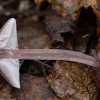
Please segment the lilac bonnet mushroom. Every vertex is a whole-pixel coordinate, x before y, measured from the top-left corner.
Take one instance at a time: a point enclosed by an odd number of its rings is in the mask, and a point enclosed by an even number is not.
[[[100,67],[100,61],[99,61],[94,57],[84,54],[83,53],[69,50],[52,49],[18,49],[17,37],[16,26],[16,22],[14,18],[11,18],[4,26],[0,31],[0,72],[1,74],[13,87],[20,88],[19,75],[19,60],[17,59],[26,59],[30,60],[28,59],[41,60],[61,60],[72,61],[81,63],[89,65],[95,67]],[[99,54],[96,56],[100,56]]]

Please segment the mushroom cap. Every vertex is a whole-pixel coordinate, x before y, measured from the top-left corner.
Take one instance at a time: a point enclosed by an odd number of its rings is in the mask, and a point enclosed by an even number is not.
[[[8,58],[10,59],[5,58],[1,58],[3,59],[0,59],[0,72],[1,74],[13,87],[20,88],[19,73],[19,60],[17,59]],[[18,49],[17,35],[16,26],[16,20],[14,18],[10,18],[12,19],[9,19],[1,29],[0,32],[0,49]]]

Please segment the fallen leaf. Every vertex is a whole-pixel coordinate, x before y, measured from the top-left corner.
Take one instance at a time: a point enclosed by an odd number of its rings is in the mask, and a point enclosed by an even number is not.
[[[9,84],[7,82],[0,87],[0,100],[59,100],[58,98],[49,86],[47,80],[43,79],[44,78],[36,77],[31,75],[25,74],[21,74],[21,88],[19,89],[14,88]]]
[[[35,3],[39,5],[45,0],[35,0]]]
[[[58,95],[57,96],[61,98],[61,100],[97,100],[99,98],[99,94],[98,90],[94,81],[91,77],[89,71],[89,69],[84,67],[83,66],[82,64],[69,62],[63,61],[57,61],[54,65],[52,72],[52,73],[53,74],[49,75],[48,80],[49,83],[54,92]]]
[[[58,48],[59,46],[60,45],[66,41],[64,39],[61,35],[64,33],[66,33],[67,36],[67,33],[71,33],[74,34],[73,31],[74,33],[76,26],[75,28],[75,24],[74,21],[70,18],[72,17],[68,16],[65,18],[62,17],[57,14],[56,12],[52,11],[50,12],[52,13],[48,13],[48,16],[47,14],[45,22],[46,24],[46,29],[49,34],[51,41],[51,46],[54,47]]]

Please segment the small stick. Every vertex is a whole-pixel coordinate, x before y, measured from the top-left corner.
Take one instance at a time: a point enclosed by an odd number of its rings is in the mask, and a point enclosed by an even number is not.
[[[16,50],[8,49],[0,49],[0,59],[5,58],[21,59],[25,59],[29,60],[27,59],[42,60],[61,60],[72,61],[85,64],[95,67],[100,67],[100,62],[98,62],[96,58],[82,53],[74,51],[68,50],[51,49],[20,49]]]

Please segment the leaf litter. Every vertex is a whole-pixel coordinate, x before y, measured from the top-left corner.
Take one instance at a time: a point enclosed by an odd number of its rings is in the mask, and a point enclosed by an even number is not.
[[[19,41],[19,47],[22,48],[52,48],[73,50],[85,53],[89,55],[90,55],[91,48],[94,49],[99,48],[98,42],[98,38],[100,35],[99,20],[100,16],[99,7],[99,2],[97,6],[96,3],[100,1],[96,0],[83,0],[81,1],[77,0],[73,2],[73,0],[63,0],[65,1],[61,0],[47,0],[52,4],[48,4],[48,2],[44,0],[35,0],[35,2],[39,5],[38,7],[32,6],[28,8],[29,12],[27,10],[20,12],[16,10],[18,6],[19,5],[16,6],[14,10],[10,11],[8,8],[13,9],[13,6],[14,2],[12,3],[3,3],[2,7],[6,6],[5,7],[4,9],[5,11],[1,13],[0,19],[1,21],[1,15],[4,21],[12,16],[16,17],[18,22],[19,28],[21,24],[24,17],[27,21],[29,17],[32,20],[25,26],[26,27],[19,30],[18,29]],[[21,83],[22,87],[20,90],[14,89],[7,83],[3,80],[0,80],[1,81],[0,94],[1,100],[17,100],[26,100],[30,98],[30,100],[34,98],[34,100],[67,100],[85,100],[83,99],[90,100],[98,100],[100,96],[99,95],[99,91],[100,87],[99,83],[100,77],[100,69],[77,63],[61,61],[60,62],[50,61],[42,61],[42,67],[39,62],[37,63],[34,61],[30,61],[24,60],[21,66],[22,67],[20,71],[21,75]],[[43,30],[36,31],[38,30],[38,26],[36,26],[37,21],[40,21],[41,19],[45,24],[41,24]],[[34,11],[38,12],[39,10],[40,14],[36,13],[32,13],[30,8],[34,9]],[[52,8],[56,10],[57,11],[56,16],[53,12]],[[52,67],[50,69],[45,65],[44,67],[44,63]],[[37,35],[40,31],[40,33],[43,31],[43,35]],[[31,5],[35,5],[35,3],[34,3],[30,0],[31,4],[29,3]],[[49,16],[48,11],[52,12],[51,16]],[[9,15],[7,17],[7,8],[9,11]],[[52,39],[54,41],[54,39],[59,40],[52,43]],[[72,27],[75,22],[74,28],[69,26],[71,23]],[[2,26],[4,22],[0,22],[0,26]],[[88,17],[90,13],[91,18],[88,18]],[[33,22],[33,25],[30,29],[30,24],[31,26]],[[48,29],[48,25],[51,25],[49,28]],[[35,29],[34,31],[34,26],[36,25]],[[68,27],[70,27],[70,30],[68,30]],[[48,83],[50,87],[48,89]],[[44,71],[45,69],[45,75],[44,73],[43,69]],[[48,82],[45,80],[47,78]],[[46,88],[43,89],[42,86]],[[47,91],[43,93],[42,94],[43,91]],[[49,5],[48,8],[46,5]],[[91,22],[92,19],[93,25]],[[44,83],[45,84],[41,84],[39,83]],[[7,2],[11,2],[10,0]],[[42,7],[45,5],[46,7]],[[28,75],[31,74],[32,76]],[[10,7],[8,6],[11,5]],[[88,13],[83,13],[86,12]],[[43,20],[46,19],[45,21]],[[73,32],[74,29],[74,34]],[[49,35],[46,34],[48,33]]]

